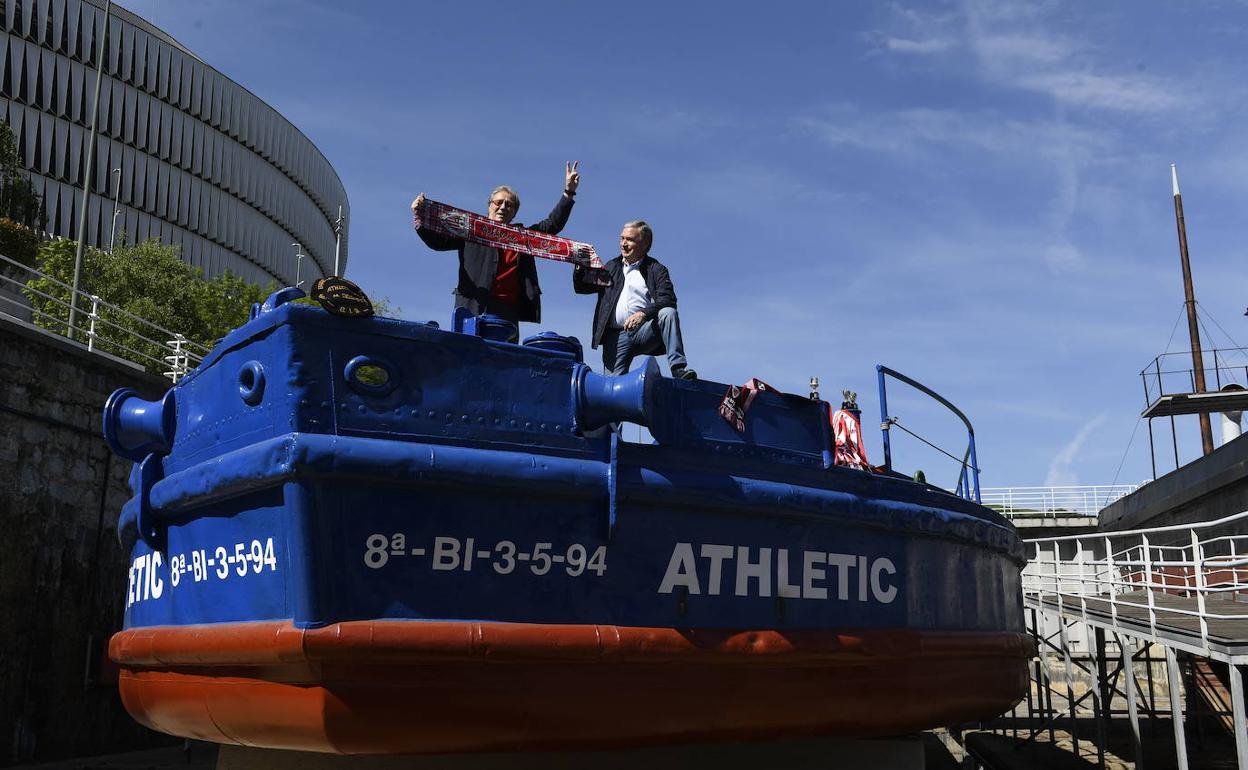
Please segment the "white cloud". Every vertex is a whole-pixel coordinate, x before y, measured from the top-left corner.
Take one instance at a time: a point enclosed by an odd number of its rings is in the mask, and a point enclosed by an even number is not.
[[[936,12],[903,6],[898,3],[893,3],[889,5],[890,14],[901,23],[913,29],[936,29],[943,28],[956,20],[959,15],[959,11]]]
[[[1063,106],[1134,114],[1163,113],[1188,108],[1194,100],[1171,79],[1121,72],[1118,64],[1099,41],[1081,40],[1046,30],[1043,6],[1014,7],[1009,4],[972,2],[964,4],[967,45],[977,55],[983,79],[1001,86],[1044,94]]]
[[[996,86],[1042,94],[1065,106],[1131,113],[1159,113],[1187,107],[1191,100],[1164,78],[1112,71],[1116,64],[1098,65],[1099,45],[1048,30],[1045,25],[1047,10],[1042,4],[999,2],[986,3],[966,0],[954,14],[931,14],[892,6],[888,30],[873,32],[870,37],[878,47],[900,54],[931,55],[958,49],[969,49],[978,63],[978,78]],[[951,59],[954,68],[961,65]]]
[[[1085,265],[1085,260],[1081,251],[1071,243],[1065,242],[1050,245],[1046,250],[1044,256],[1045,262],[1051,272],[1056,275],[1072,272],[1082,269]]]
[[[997,63],[1008,60],[1020,63],[1051,63],[1061,61],[1072,54],[1072,46],[1064,40],[1031,34],[1012,34],[982,35],[975,40],[976,51],[983,57]]]
[[[1188,108],[1190,100],[1182,93],[1177,85],[1156,78],[1130,75],[1101,75],[1088,72],[1059,71],[1021,76],[1015,81],[1019,86],[1049,95],[1056,100],[1069,105],[1139,113],[1156,113]]]
[[[1082,426],[1075,435],[1051,460],[1044,485],[1049,486],[1060,486],[1075,485],[1079,483],[1079,478],[1076,461],[1083,446],[1095,430],[1105,423],[1108,417],[1107,413],[1103,412]]]
[[[958,12],[936,13],[893,4],[888,7],[886,29],[873,29],[863,33],[863,37],[875,50],[898,54],[924,56],[943,53],[963,45],[957,20]]]
[[[983,23],[997,23],[1006,22],[1031,23],[1044,12],[1044,6],[1031,0],[966,0],[962,5],[964,13],[973,20]]]
[[[883,41],[884,47],[893,52],[923,55],[941,53],[954,47],[955,42],[947,38],[929,38],[920,40],[895,37],[886,37]]]
[[[990,111],[969,112],[923,108],[867,113],[852,105],[836,105],[816,114],[798,118],[795,122],[796,128],[810,133],[829,144],[890,153],[916,153],[932,146],[949,146],[996,154],[1054,157],[1084,156],[1110,144],[1110,138],[1101,132],[1074,127],[1064,122],[1044,119],[1024,120],[1009,118]]]

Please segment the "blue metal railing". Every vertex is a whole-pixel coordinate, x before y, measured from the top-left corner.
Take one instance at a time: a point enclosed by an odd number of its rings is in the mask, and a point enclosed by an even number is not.
[[[883,436],[884,464],[887,470],[892,471],[890,429],[894,426],[899,427],[960,464],[960,471],[955,493],[966,499],[981,502],[980,484],[973,426],[963,412],[942,396],[924,385],[909,377],[882,365],[877,365],[881,415],[881,428]],[[968,446],[961,459],[901,426],[896,417],[889,417],[887,405],[886,377],[892,377],[930,396],[954,413],[966,426],[968,433]]]

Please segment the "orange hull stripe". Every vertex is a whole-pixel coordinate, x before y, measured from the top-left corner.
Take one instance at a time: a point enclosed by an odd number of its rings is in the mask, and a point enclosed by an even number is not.
[[[264,669],[213,676],[180,671],[148,670],[121,673],[121,696],[128,710],[141,723],[171,734],[219,742],[284,749],[351,754],[383,754],[569,750],[708,741],[832,735],[868,737],[900,734],[948,724],[990,719],[1020,700],[1028,683],[1025,659],[968,657],[937,661],[859,659],[854,664],[725,669],[718,666],[668,664],[584,667],[553,663],[497,666],[477,663],[361,669],[347,665],[316,670],[313,682],[272,682]]]
[[[433,621],[356,621],[315,629],[296,629],[287,621],[139,628],[117,633],[110,642],[110,656],[125,667],[241,666],[339,662],[386,664],[463,661],[596,661],[624,663],[698,660],[707,664],[736,665],[800,664],[860,658],[1031,657],[1035,645],[1026,634],[924,631],[720,630],[623,627],[607,625],[561,625]]]

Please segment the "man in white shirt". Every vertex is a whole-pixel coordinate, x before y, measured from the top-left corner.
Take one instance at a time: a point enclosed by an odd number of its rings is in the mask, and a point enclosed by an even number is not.
[[[696,379],[696,372],[689,368],[684,352],[675,293],[668,269],[648,254],[653,241],[652,229],[645,221],[636,220],[624,224],[620,237],[620,255],[607,263],[602,270],[610,280],[606,287],[586,280],[590,268],[577,267],[573,274],[573,288],[578,293],[599,295],[595,311],[592,347],[602,346],[604,372],[615,375],[627,372],[634,357],[666,352],[673,378]]]

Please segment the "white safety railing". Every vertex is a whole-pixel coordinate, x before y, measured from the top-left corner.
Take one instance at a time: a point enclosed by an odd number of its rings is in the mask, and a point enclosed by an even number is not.
[[[1248,611],[1248,515],[1247,511],[1213,521],[1136,530],[1027,540],[1032,561],[1023,570],[1024,605],[1033,612],[1033,626],[1058,624],[1059,654],[1064,658],[1073,734],[1075,720],[1070,631],[1082,623],[1088,650],[1096,653],[1087,663],[1094,682],[1114,667],[1128,676],[1124,688],[1138,768],[1142,751],[1135,695],[1138,687],[1133,654],[1129,653],[1138,643],[1161,646],[1165,654],[1165,670],[1178,767],[1188,768],[1184,717],[1183,692],[1180,651],[1225,662],[1230,691],[1231,725],[1235,740],[1236,767],[1248,770],[1248,717],[1245,713],[1244,652]],[[1120,652],[1113,661],[1106,656],[1103,643],[1093,647],[1093,627],[1111,632]],[[1097,709],[1102,709],[1098,687],[1089,690]],[[1145,662],[1151,692],[1151,670]]]
[[[89,351],[111,354],[147,367],[158,368],[175,383],[201,362],[210,349],[173,331],[139,317],[96,296],[79,290],[76,294],[80,320],[71,327],[68,321],[70,304],[68,297],[75,295],[73,288],[53,277],[0,254],[0,286],[41,301],[27,305],[0,293],[0,311],[15,315],[27,311],[41,328],[84,343]],[[29,282],[41,278],[62,290],[62,298],[32,287]],[[41,303],[63,312],[50,312],[40,308]]]
[[[1234,533],[1248,528],[1248,511],[1217,520],[1195,524],[1028,540],[1031,560],[1023,572],[1023,590],[1028,601],[1055,604],[1059,610],[1088,618],[1089,609],[1113,627],[1129,628],[1137,635],[1144,626],[1155,639],[1160,625],[1177,625],[1199,636],[1198,650],[1208,655],[1210,642],[1209,623],[1215,620],[1248,620],[1248,534]]]
[[[1007,517],[1048,518],[1071,517],[1096,517],[1102,508],[1137,489],[1139,485],[1101,485],[1095,486],[1004,487],[1000,488],[983,488],[981,495],[983,505],[993,508]]]

